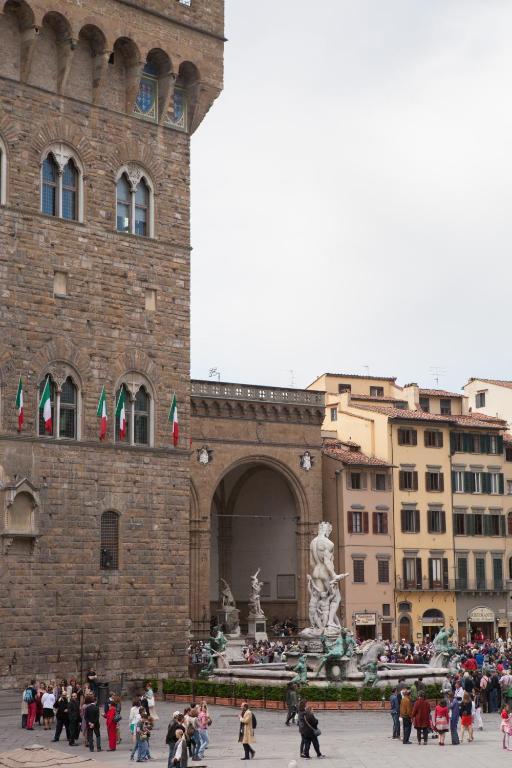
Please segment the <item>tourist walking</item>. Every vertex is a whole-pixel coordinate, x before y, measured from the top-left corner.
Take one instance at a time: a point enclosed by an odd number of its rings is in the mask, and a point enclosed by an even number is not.
[[[467,732],[469,742],[473,741],[473,729],[472,706],[471,696],[465,691],[462,703],[460,707],[461,723],[461,743],[464,743],[464,736]]]
[[[43,709],[43,726],[44,730],[50,730],[53,722],[54,714],[55,696],[51,690],[47,690],[43,693],[41,701]]]
[[[392,719],[392,739],[400,739],[400,703],[401,697],[399,693],[397,688],[394,688],[391,694],[390,699],[390,711]]]
[[[160,719],[156,711],[155,701],[155,697],[153,689],[150,681],[147,681],[145,688],[145,697],[147,701],[148,706],[149,714],[153,722],[154,722]]]
[[[63,728],[65,729],[66,737],[69,742],[70,739],[68,709],[68,701],[65,693],[61,692],[55,704],[56,720],[56,727],[53,742],[58,742]]]
[[[310,749],[312,744],[318,758],[322,758],[325,756],[321,753],[319,739],[321,732],[318,726],[318,721],[311,707],[306,707],[303,713],[302,728],[301,734],[304,739],[303,753],[302,756],[307,759],[310,758]],[[299,720],[299,729],[301,728],[301,724]]]
[[[96,737],[96,747],[98,752],[102,750],[101,745],[100,722],[100,711],[97,703],[92,694],[86,698],[86,705],[84,711],[84,717],[86,722],[88,746],[91,752],[94,751],[94,743],[93,738]]]
[[[35,721],[37,708],[36,699],[37,695],[36,682],[35,680],[31,680],[29,685],[26,686],[23,696],[23,700],[27,706],[27,717],[26,730],[33,730],[34,723]]]
[[[116,721],[117,713],[115,704],[113,700],[111,700],[110,705],[107,712],[102,715],[106,718],[106,723],[109,745],[108,751],[115,751],[117,744],[117,725]]]
[[[255,742],[253,726],[253,715],[246,702],[241,705],[241,712],[239,718],[240,723],[239,742],[242,743],[244,751],[244,756],[241,760],[248,760],[254,757],[255,751],[252,745]]]
[[[166,743],[169,749],[168,764],[168,768],[172,768],[175,748],[178,738],[177,734],[179,730],[184,734],[184,728],[183,724],[184,718],[183,714],[176,710],[173,714],[173,718],[169,724],[166,739]],[[186,742],[185,744],[185,750],[186,748]]]
[[[200,708],[197,718],[198,727],[197,732],[200,741],[197,759],[203,760],[205,751],[208,747],[209,743],[209,733],[208,729],[212,722],[208,712],[207,703],[203,703]]]
[[[446,734],[449,728],[449,712],[447,704],[445,700],[443,700],[437,704],[434,711],[433,724],[435,729],[439,735],[439,746],[444,746]]]
[[[140,706],[140,699],[137,697],[132,700],[132,706],[130,710],[129,717],[129,730],[131,735],[131,739],[132,749],[136,743],[136,737],[135,732],[137,723],[140,718],[139,710]]]
[[[176,740],[173,752],[171,765],[175,768],[187,768],[188,762],[188,755],[186,739],[185,735],[182,729],[176,729]]]
[[[501,718],[500,729],[503,734],[503,741],[502,743],[503,749],[510,750],[510,736],[512,733],[512,715],[511,706],[508,702],[503,709],[501,713]]]
[[[448,698],[449,703],[448,705],[450,716],[450,727],[451,745],[460,745],[458,733],[458,724],[460,712],[460,705],[458,699],[451,693]]]
[[[285,725],[288,726],[290,725],[290,721],[293,721],[297,714],[298,703],[298,699],[297,686],[293,683],[289,683],[286,694],[286,701],[288,710]]]
[[[402,719],[403,727],[403,744],[411,744],[410,738],[412,723],[412,702],[411,702],[408,689],[403,689],[400,705],[400,715]]]
[[[425,694],[422,690],[418,695],[417,699],[414,703],[412,711],[411,718],[417,733],[417,741],[420,746],[423,736],[423,743],[427,745],[428,737],[428,733],[430,725],[430,706],[425,697]]]
[[[81,719],[80,716],[80,706],[77,693],[72,693],[68,706],[69,732],[69,746],[76,746],[79,740]]]

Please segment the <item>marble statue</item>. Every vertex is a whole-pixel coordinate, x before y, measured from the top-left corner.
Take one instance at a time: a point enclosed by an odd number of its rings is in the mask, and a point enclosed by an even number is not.
[[[309,637],[319,637],[323,634],[332,637],[341,635],[341,623],[338,613],[341,602],[341,595],[339,584],[349,573],[337,574],[334,568],[334,544],[329,538],[333,527],[327,522],[320,522],[318,528],[318,534],[312,541],[310,545],[310,566],[313,574],[308,575],[308,588],[310,597],[309,606],[309,613],[310,627],[304,630],[302,634]]]
[[[297,684],[302,685],[307,684],[307,670],[306,657],[305,655],[301,655],[295,667],[293,667],[293,671],[296,672],[296,676],[292,679],[291,684]]]
[[[249,615],[253,617],[263,617],[264,615],[261,606],[260,599],[261,589],[264,582],[260,582],[258,578],[261,568],[258,568],[255,574],[251,576],[251,594],[249,598]]]
[[[223,584],[221,591],[221,604],[223,609],[226,610],[236,608],[236,603],[230,587],[226,581],[222,578],[220,579]]]

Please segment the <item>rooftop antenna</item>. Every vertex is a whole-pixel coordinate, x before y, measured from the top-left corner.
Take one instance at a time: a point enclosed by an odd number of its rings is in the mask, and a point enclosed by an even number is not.
[[[290,387],[293,388],[295,387],[295,378],[294,371],[293,369],[289,369],[290,377]]]
[[[214,368],[209,369],[209,378],[212,378],[217,377],[218,382],[220,382],[220,372],[217,367],[212,367]]]
[[[370,374],[370,366],[368,365],[362,365],[363,369],[365,370],[366,376],[369,376]]]
[[[439,383],[440,377],[444,375],[446,373],[446,369],[440,366],[431,366],[429,369],[429,373],[433,376],[436,386],[439,387]]]

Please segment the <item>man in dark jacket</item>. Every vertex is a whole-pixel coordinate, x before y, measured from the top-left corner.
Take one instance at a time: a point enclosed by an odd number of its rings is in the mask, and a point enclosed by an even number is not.
[[[178,739],[176,734],[178,730],[184,732],[184,727],[183,723],[184,719],[184,715],[178,711],[173,713],[173,718],[169,725],[166,738],[166,743],[169,747],[168,768],[172,768],[173,764],[173,759],[174,753]],[[184,751],[187,752],[186,743],[184,745]]]
[[[301,718],[299,713],[299,730],[304,742],[304,750],[303,757],[309,758],[310,747],[313,745],[318,758],[324,757],[321,752],[318,737],[318,721],[311,708],[307,707],[303,713],[303,717]]]
[[[290,683],[287,689],[286,696],[286,701],[288,709],[287,717],[285,723],[286,726],[289,726],[291,720],[293,720],[297,713],[298,699],[297,689],[296,684]]]
[[[397,688],[394,688],[390,697],[390,711],[393,723],[392,736],[393,739],[400,739],[400,696]]]
[[[61,693],[54,706],[54,709],[56,713],[56,728],[53,742],[58,742],[63,728],[65,728],[66,736],[67,740],[70,741],[68,707],[68,701],[65,695]]]
[[[86,723],[88,744],[90,751],[94,751],[93,735],[96,735],[96,745],[97,751],[101,751],[100,718],[100,711],[95,699],[86,701],[86,706],[84,712],[84,718]]]
[[[78,746],[77,741],[79,740],[80,730],[80,706],[77,693],[72,693],[68,708],[69,730],[69,746]]]

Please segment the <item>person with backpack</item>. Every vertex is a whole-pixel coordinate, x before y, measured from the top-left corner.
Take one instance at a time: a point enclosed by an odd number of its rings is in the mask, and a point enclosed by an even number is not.
[[[241,706],[241,713],[239,717],[240,722],[239,741],[243,745],[244,753],[242,760],[248,760],[255,757],[255,751],[252,745],[255,741],[254,734],[254,730],[256,723],[256,719],[245,701]]]
[[[36,702],[37,690],[35,686],[37,681],[31,680],[29,685],[24,689],[23,700],[27,706],[27,719],[26,730],[33,730],[36,716],[36,709],[37,707]]]

